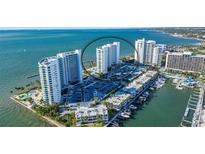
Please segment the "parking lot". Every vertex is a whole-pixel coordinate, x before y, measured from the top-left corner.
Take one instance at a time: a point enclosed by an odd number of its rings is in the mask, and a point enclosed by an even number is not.
[[[76,103],[93,101],[95,97],[99,99],[97,100],[101,100],[117,89],[121,86],[122,86],[122,82],[123,80],[125,84],[133,80],[142,74],[145,69],[140,67],[136,67],[135,65],[131,64],[120,64],[120,66],[116,66],[111,69],[111,71],[105,75],[106,80],[100,80],[96,78],[91,77],[91,76],[87,78],[81,83],[76,84],[68,87],[66,91],[63,95],[63,102],[66,103]]]

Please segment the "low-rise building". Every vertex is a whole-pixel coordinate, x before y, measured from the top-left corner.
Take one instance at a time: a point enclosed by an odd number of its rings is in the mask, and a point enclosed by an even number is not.
[[[108,121],[108,111],[106,106],[104,105],[98,105],[94,107],[84,106],[77,107],[77,110],[75,111],[76,125],[79,126],[82,124],[94,124],[98,122],[100,122],[107,123]]]
[[[115,93],[114,96],[111,96],[105,100],[107,102],[111,104],[112,104],[112,108],[116,109],[117,110],[121,109],[122,106],[126,103],[132,98],[136,96],[139,92],[143,90],[143,88],[147,86],[150,82],[150,81],[155,79],[157,76],[157,72],[155,71],[148,71],[146,72],[135,79],[131,82],[125,87]]]
[[[112,104],[112,108],[116,109],[120,109],[122,106],[124,104],[128,101],[131,96],[131,95],[123,91],[123,89],[119,91],[114,94],[114,96],[111,96],[107,99],[105,101],[111,104]]]

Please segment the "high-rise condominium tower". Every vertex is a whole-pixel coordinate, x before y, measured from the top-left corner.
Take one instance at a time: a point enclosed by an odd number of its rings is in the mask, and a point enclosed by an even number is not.
[[[109,48],[108,50],[109,47],[105,46],[100,47],[96,48],[96,52],[97,66],[97,72],[100,73],[107,73],[108,69],[108,52]]]
[[[60,69],[60,73],[61,81],[62,88],[66,87],[70,84],[80,82],[82,82],[82,74],[81,57],[81,51],[79,50],[74,50],[76,51],[71,51],[60,53],[57,54],[57,58],[59,62]]]
[[[112,44],[108,44],[104,45],[101,47],[96,48],[96,54],[97,68],[97,72],[100,73],[107,73],[109,67],[110,67],[115,64],[117,64],[121,61],[119,61],[120,53],[120,42],[113,42]]]
[[[153,53],[152,56],[152,65],[157,66],[161,66],[161,51],[159,47],[154,47]]]
[[[149,65],[153,65],[152,59],[153,61],[153,55],[154,49],[156,45],[156,42],[152,40],[145,41],[144,37],[143,39],[138,39],[135,43],[135,61],[137,61],[142,64]]]
[[[134,56],[135,54],[135,60],[138,61],[138,62],[143,64],[144,63],[145,55],[145,39],[144,38],[142,39],[138,39],[135,43],[135,51]],[[137,53],[138,51],[138,55]]]
[[[82,77],[81,56],[81,51],[79,50],[74,50],[76,51],[72,51],[60,53],[55,56],[42,59],[38,64],[39,64],[39,68],[40,78],[43,96],[43,100],[47,103],[51,104],[56,103],[61,103],[61,91],[67,87],[71,84],[82,82],[83,78]]]
[[[59,65],[58,61],[56,57],[50,57],[42,59],[38,64],[39,66],[39,71],[41,84],[43,97],[43,101],[50,104],[55,103],[60,103],[61,101],[61,83],[60,76]]]
[[[147,65],[152,65],[152,61],[153,53],[156,43],[155,41],[149,40],[146,42],[146,46],[145,49],[146,47],[145,52],[145,59],[144,63]]]

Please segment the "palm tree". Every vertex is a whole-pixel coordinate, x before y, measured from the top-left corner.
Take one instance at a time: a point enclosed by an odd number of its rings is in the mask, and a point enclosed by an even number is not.
[[[97,115],[96,120],[98,122],[95,122],[99,124],[103,123],[103,119],[101,115]]]
[[[94,103],[96,104],[98,101],[98,97],[94,97]]]

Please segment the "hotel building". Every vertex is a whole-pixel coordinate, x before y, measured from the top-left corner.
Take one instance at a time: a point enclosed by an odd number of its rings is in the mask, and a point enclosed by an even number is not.
[[[192,53],[190,52],[185,52],[181,53],[177,52],[168,52],[166,56],[166,63],[165,68],[169,70],[176,70],[180,71],[195,72],[204,73],[205,71],[205,56],[203,55],[192,55]]]
[[[120,42],[113,42],[112,44],[108,44],[104,45],[101,47],[96,48],[96,54],[97,72],[100,73],[106,73],[108,72],[108,68],[115,64],[117,64],[121,61],[119,61],[120,53]]]

